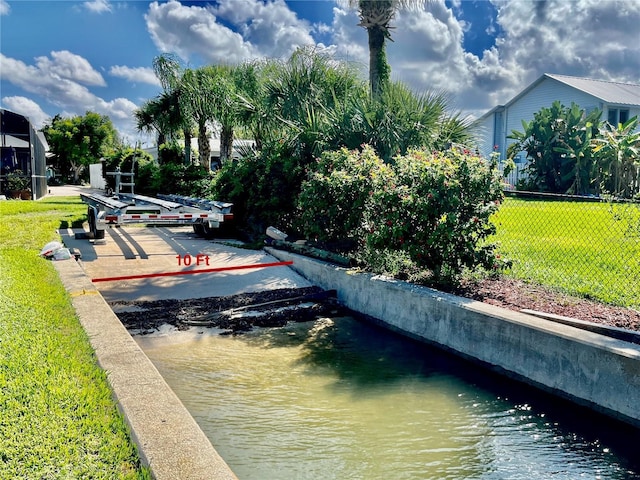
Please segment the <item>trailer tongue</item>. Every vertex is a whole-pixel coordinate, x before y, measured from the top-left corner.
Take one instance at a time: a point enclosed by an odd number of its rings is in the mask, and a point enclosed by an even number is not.
[[[110,197],[98,194],[80,194],[82,201],[88,205],[88,219],[90,232],[94,239],[104,239],[106,228],[118,227],[127,224],[191,224],[196,233],[202,235],[211,235],[224,221],[228,222],[234,218],[231,212],[232,204],[205,199],[172,195],[163,195],[158,198],[141,195],[121,193]]]

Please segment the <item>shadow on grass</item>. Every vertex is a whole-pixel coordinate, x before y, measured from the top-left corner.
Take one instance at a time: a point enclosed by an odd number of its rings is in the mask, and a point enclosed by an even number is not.
[[[60,224],[59,229],[76,228],[83,228],[83,224],[87,221],[86,215],[81,218],[76,218],[70,221],[66,220],[61,220]]]

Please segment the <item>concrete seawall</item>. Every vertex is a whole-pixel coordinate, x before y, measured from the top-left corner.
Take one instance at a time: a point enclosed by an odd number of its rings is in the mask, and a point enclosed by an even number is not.
[[[501,373],[633,425],[640,428],[640,346],[570,326],[451,295],[435,290],[331,265],[321,261],[266,247],[267,252],[283,261],[293,260],[292,268],[321,288],[337,290],[339,300],[350,309],[374,318],[380,324],[411,337],[449,350]]]

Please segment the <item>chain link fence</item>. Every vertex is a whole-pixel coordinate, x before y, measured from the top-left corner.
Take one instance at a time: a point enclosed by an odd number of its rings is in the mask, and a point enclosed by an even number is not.
[[[521,192],[507,192],[507,196],[494,220],[497,230],[494,240],[498,243],[500,253],[514,262],[510,273],[515,277],[561,290],[573,295],[581,296],[607,303],[640,309],[640,203],[617,203],[582,197],[536,194]]]

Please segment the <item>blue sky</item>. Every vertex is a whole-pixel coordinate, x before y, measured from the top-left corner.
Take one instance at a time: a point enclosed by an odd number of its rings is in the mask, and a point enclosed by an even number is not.
[[[272,57],[286,58],[298,46],[313,45],[360,66],[365,77],[368,59],[366,32],[358,26],[357,14],[343,1],[319,0],[237,0],[165,2],[96,0],[90,1],[0,1],[0,104],[5,108],[27,115],[39,127],[55,114],[76,115],[90,110],[109,115],[125,139],[131,143],[138,141],[131,114],[137,106],[160,91],[150,66],[154,57],[163,52],[177,53],[188,66],[216,63],[236,63],[255,58]],[[401,11],[396,17],[388,52],[393,77],[407,82],[415,91],[446,91],[452,108],[476,117],[498,104],[504,103],[545,72],[640,84],[640,2],[636,0],[517,0],[433,0],[417,11]]]

